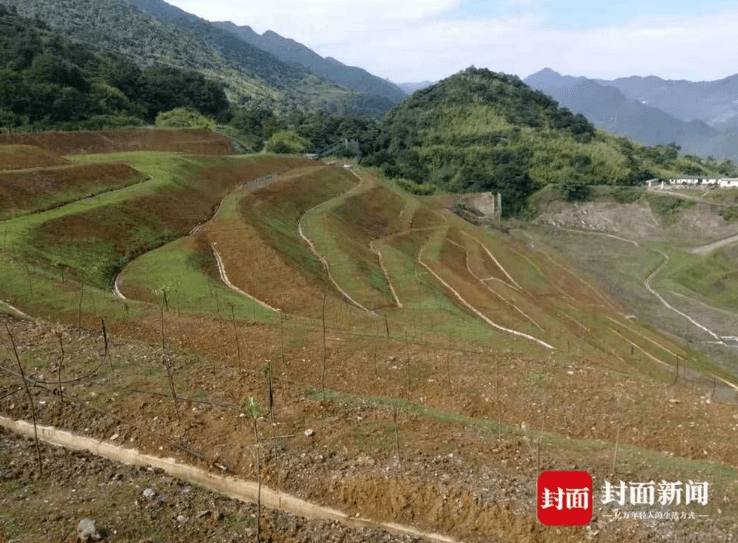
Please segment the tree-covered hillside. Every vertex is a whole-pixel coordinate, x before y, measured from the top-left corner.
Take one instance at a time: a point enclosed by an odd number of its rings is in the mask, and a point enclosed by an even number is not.
[[[21,17],[12,9],[0,5],[0,125],[7,128],[24,127],[38,129],[61,128],[93,128],[152,123],[159,113],[180,107],[194,109],[212,117],[222,117],[228,113],[229,103],[221,86],[198,73],[158,64],[141,69],[127,58],[109,53],[97,54],[87,46],[61,37],[40,21]]]
[[[238,26],[229,21],[214,23],[219,27],[231,33],[241,39],[271,53],[286,62],[299,63],[319,75],[342,86],[378,97],[386,98],[388,104],[387,109],[400,102],[406,97],[407,93],[395,84],[373,75],[361,68],[346,65],[334,59],[322,57],[304,45],[291,39],[283,37],[272,31],[268,31],[261,35],[257,33],[249,26]],[[161,0],[128,0],[138,2],[149,2]]]
[[[472,67],[432,86],[418,91],[386,115],[375,151],[365,162],[382,168],[387,175],[406,180],[404,186],[419,192],[445,191],[464,192],[499,191],[507,203],[506,212],[514,214],[523,208],[529,195],[546,184],[557,183],[572,197],[586,192],[586,185],[608,184],[633,185],[650,178],[677,176],[681,174],[710,175],[717,171],[697,159],[677,155],[678,148],[671,146],[645,147],[599,131],[584,117],[559,106],[555,100],[527,86],[517,77]]]
[[[235,103],[244,103],[254,100],[262,101],[274,108],[290,109],[294,107],[322,107],[331,111],[366,111],[377,105],[363,94],[345,89],[319,78],[301,66],[289,65],[269,54],[204,21],[193,16],[185,28],[172,24],[164,23],[133,5],[122,0],[67,0],[60,2],[53,0],[0,0],[0,5],[15,6],[22,16],[43,21],[53,30],[65,37],[88,44],[97,52],[110,51],[121,53],[143,69],[157,63],[186,70],[197,71],[209,79],[216,79],[222,83],[229,98]],[[387,104],[382,103],[377,111],[387,110]]]

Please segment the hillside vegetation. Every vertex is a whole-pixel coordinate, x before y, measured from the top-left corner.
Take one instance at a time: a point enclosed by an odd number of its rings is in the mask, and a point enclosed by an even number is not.
[[[229,21],[215,23],[218,27],[228,31],[243,40],[271,53],[285,62],[298,63],[331,81],[348,88],[384,98],[390,103],[387,109],[393,105],[400,102],[406,97],[406,93],[399,87],[358,67],[347,66],[335,59],[322,57],[307,47],[291,39],[283,37],[272,31],[268,31],[261,35],[257,33],[249,26],[238,26]],[[139,2],[148,0],[135,0]]]
[[[125,57],[106,52],[98,54],[90,47],[64,38],[52,31],[41,21],[18,16],[13,8],[8,9],[0,4],[0,126],[37,128],[99,128],[103,126],[137,125],[153,122],[159,113],[179,107],[193,108],[209,116],[222,116],[230,106],[221,86],[198,73],[156,63],[142,69]]]
[[[203,20],[190,16],[177,24],[163,23],[130,3],[119,0],[98,0],[92,4],[83,0],[70,0],[62,3],[45,0],[29,0],[19,3],[12,0],[0,0],[7,7],[16,7],[21,16],[43,21],[53,30],[65,37],[88,44],[95,51],[111,51],[124,55],[142,69],[158,63],[181,69],[197,71],[209,79],[219,79],[232,102],[243,103],[256,99],[286,110],[293,107],[321,107],[335,111],[361,111],[372,108],[371,100],[367,101],[364,94],[342,88],[320,78],[302,66],[288,64]],[[384,111],[389,104],[383,104],[379,110]]]
[[[573,114],[542,93],[531,89],[517,77],[472,67],[414,94],[386,115],[376,150],[366,162],[381,167],[388,176],[405,179],[405,187],[420,193],[437,191],[458,192],[500,191],[503,197],[503,213],[514,214],[523,209],[529,196],[546,184],[559,184],[572,199],[587,197],[586,185],[636,185],[649,178],[676,176],[683,173],[698,175],[714,175],[716,171],[696,157],[680,156],[676,146],[647,147],[598,131],[584,116]]]

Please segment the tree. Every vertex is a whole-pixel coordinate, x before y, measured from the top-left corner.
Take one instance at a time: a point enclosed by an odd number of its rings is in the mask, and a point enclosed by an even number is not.
[[[310,140],[300,136],[293,130],[276,132],[267,143],[264,150],[271,153],[284,154],[304,154],[311,144]]]

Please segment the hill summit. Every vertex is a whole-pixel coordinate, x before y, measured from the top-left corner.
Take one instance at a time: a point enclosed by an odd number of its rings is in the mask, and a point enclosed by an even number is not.
[[[403,186],[418,193],[445,192],[501,192],[504,202],[503,213],[514,214],[523,209],[529,195],[551,182],[565,187],[567,193],[576,196],[588,185],[633,185],[653,177],[668,177],[685,171],[702,172],[704,167],[696,157],[689,160],[678,155],[677,149],[669,146],[645,147],[597,130],[583,115],[573,113],[548,96],[531,88],[516,76],[471,67],[432,86],[418,91],[387,113],[376,152],[366,162],[382,167],[386,175],[400,179]]]

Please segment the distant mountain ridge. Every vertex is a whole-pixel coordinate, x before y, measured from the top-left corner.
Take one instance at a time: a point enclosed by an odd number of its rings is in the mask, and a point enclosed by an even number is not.
[[[596,82],[617,88],[628,98],[644,102],[682,120],[701,120],[710,126],[720,129],[724,127],[735,128],[738,124],[738,74],[714,81],[694,82],[683,80],[665,80],[655,76],[642,77],[635,76],[610,80],[595,80]]]
[[[702,98],[696,93],[688,100],[685,93],[669,91],[677,87],[706,88],[711,84],[683,82],[667,82],[656,77],[643,78],[635,77],[610,81],[589,79],[585,77],[565,76],[547,68],[527,77],[524,82],[558,100],[561,105],[584,115],[599,127],[619,135],[629,137],[650,145],[676,143],[689,152],[738,158],[738,147],[734,145],[736,138],[723,134],[705,118],[694,117],[690,113],[714,111],[716,105],[699,105]],[[731,120],[730,105],[725,99],[720,109],[726,114],[724,119]],[[670,102],[674,106],[667,109],[661,108],[658,104]],[[678,102],[685,102],[679,107],[675,107]]]
[[[41,20],[63,36],[88,44],[96,51],[108,50],[125,55],[144,68],[158,63],[199,72],[212,80],[218,80],[233,103],[242,104],[253,100],[283,112],[295,108],[320,108],[332,113],[383,113],[397,102],[384,96],[341,86],[298,63],[286,61],[245,41],[212,23],[159,0],[65,0],[61,2],[53,0],[0,0],[0,4],[17,7],[20,15]],[[400,88],[395,91],[404,96]]]
[[[398,83],[397,85],[402,89],[408,94],[411,94],[417,91],[428,87],[439,82],[437,81],[434,82],[426,80],[422,82],[410,83]]]
[[[373,75],[361,68],[348,66],[331,57],[322,57],[304,45],[292,39],[283,37],[270,29],[261,35],[256,32],[248,25],[242,26],[227,21],[212,23],[218,27],[229,32],[243,41],[270,53],[284,62],[294,63],[313,71],[317,74],[347,88],[384,97],[395,103],[399,103],[406,97],[406,93],[395,84]]]
[[[525,78],[526,83],[556,99],[561,105],[584,115],[600,128],[629,137],[650,145],[675,142],[683,145],[693,139],[714,137],[718,133],[700,121],[689,123],[672,116],[656,108],[628,98],[618,88],[583,77],[563,76],[552,70],[547,69]]]

